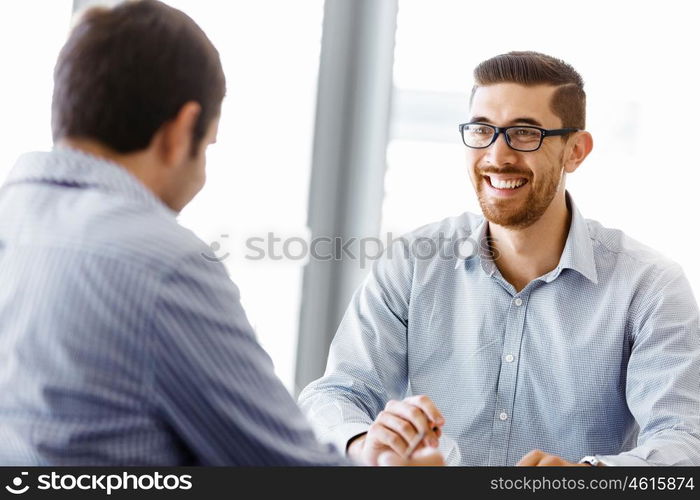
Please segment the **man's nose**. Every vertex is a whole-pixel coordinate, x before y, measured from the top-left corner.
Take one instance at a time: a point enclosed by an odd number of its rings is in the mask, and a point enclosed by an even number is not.
[[[500,133],[495,142],[490,145],[486,150],[486,160],[490,163],[497,166],[503,164],[514,163],[517,157],[518,152],[514,150],[507,144],[505,134]]]

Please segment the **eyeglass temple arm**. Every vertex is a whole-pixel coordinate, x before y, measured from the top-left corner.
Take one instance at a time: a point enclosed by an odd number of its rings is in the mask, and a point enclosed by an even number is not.
[[[563,128],[565,129],[560,129],[550,130],[542,129],[543,135],[543,137],[550,136],[559,136],[574,132],[580,131],[580,129],[574,128]]]

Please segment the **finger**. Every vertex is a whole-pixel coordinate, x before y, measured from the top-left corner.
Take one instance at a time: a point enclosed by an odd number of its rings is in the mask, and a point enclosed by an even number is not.
[[[441,428],[436,426],[432,428],[432,433],[429,433],[426,437],[430,439],[428,445],[433,447],[437,447],[439,444],[439,440],[442,436],[443,433]]]
[[[387,405],[385,411],[400,417],[405,420],[409,421],[415,428],[417,432],[426,435],[432,432],[431,425],[428,418],[424,412],[418,407],[403,401],[390,401]]]
[[[413,414],[423,422],[425,417],[427,420],[425,429],[417,428],[418,432],[427,440],[425,442],[427,446],[436,447],[439,445],[439,438],[438,431],[440,431],[440,427],[430,417],[424,410],[425,407],[429,410],[434,407],[431,400],[426,396],[412,396],[400,402],[409,406],[407,410]],[[412,407],[416,408],[420,412],[417,413]],[[415,424],[415,418],[412,422]],[[394,409],[398,406],[394,405]]]
[[[425,407],[429,409],[434,406],[427,396],[414,396],[401,401],[391,401],[386,405],[387,411],[400,415],[403,418],[409,420],[414,426],[417,432],[425,438],[427,446],[437,447],[439,444],[439,438],[442,434],[440,429],[435,422],[431,421],[428,415],[424,412],[422,407],[411,403],[410,401],[421,404]],[[408,441],[412,444],[415,442]]]
[[[432,447],[437,447],[439,444],[439,437],[438,433],[440,428],[434,427],[425,437],[427,441],[427,444]]]
[[[410,445],[420,436],[418,431],[411,422],[395,415],[387,411],[381,411],[376,420],[379,423],[398,434]]]
[[[435,421],[431,419],[429,415],[425,411],[424,407],[412,404],[412,402],[417,402],[419,403],[427,401],[432,406],[432,401],[426,396],[412,396],[412,397],[404,399],[404,402],[417,408],[420,409],[428,420],[428,429],[422,432],[422,434],[425,439],[425,445],[435,448],[440,444],[440,436],[442,435],[442,431]]]
[[[540,460],[545,454],[542,450],[532,450],[523,457],[516,465],[519,466],[536,466]]]
[[[376,448],[387,447],[397,454],[402,455],[405,453],[408,448],[408,444],[401,436],[380,423],[375,421],[370,427],[365,445],[366,447],[368,445],[376,449]]]
[[[437,447],[439,444],[439,436],[441,435],[439,427],[436,426],[432,423],[428,424],[434,426],[423,436],[424,438],[423,442],[424,442],[426,446],[433,447]]]
[[[435,423],[439,427],[445,424],[445,420],[438,408],[428,396],[424,395],[419,395],[406,398],[404,401],[412,405],[419,407],[431,422]]]
[[[559,457],[555,455],[546,455],[542,457],[537,465],[540,466],[562,466],[567,464],[568,462]]]
[[[419,447],[415,448],[418,449],[425,447],[431,447],[435,448],[439,446],[439,441],[438,437],[432,436],[426,436]]]

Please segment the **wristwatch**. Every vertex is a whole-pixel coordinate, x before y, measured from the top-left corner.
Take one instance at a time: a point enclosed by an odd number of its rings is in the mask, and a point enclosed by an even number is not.
[[[578,462],[582,464],[584,463],[588,464],[591,466],[598,467],[605,466],[606,464],[594,456],[585,456]]]

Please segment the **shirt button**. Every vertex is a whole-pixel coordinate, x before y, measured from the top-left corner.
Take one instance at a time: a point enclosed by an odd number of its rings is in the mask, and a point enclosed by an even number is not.
[[[513,362],[514,358],[515,357],[511,354],[509,354],[505,356],[505,361],[509,363]]]
[[[520,299],[519,297],[515,299],[514,302],[516,306],[521,306],[523,302],[521,298]]]
[[[499,416],[500,420],[503,421],[507,420],[508,416],[506,412],[501,412]]]

